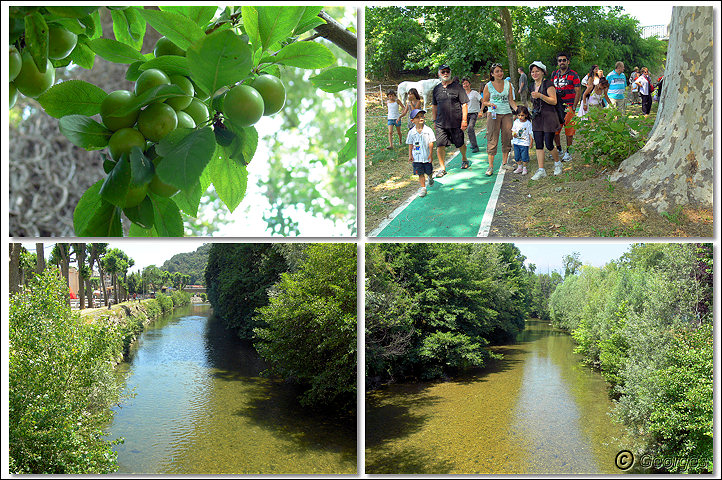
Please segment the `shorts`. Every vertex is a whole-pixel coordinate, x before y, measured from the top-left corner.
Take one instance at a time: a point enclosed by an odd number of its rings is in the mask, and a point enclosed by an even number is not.
[[[518,162],[523,162],[528,163],[530,159],[529,158],[529,146],[514,144],[512,144],[514,152],[514,159]]]
[[[430,162],[412,162],[413,172],[414,175],[421,175],[425,174],[430,175],[433,173],[433,164]]]
[[[443,128],[436,126],[437,147],[443,147],[448,146],[452,144],[458,148],[462,147],[465,143],[463,130],[460,128]]]
[[[392,126],[400,127],[401,125],[401,119],[399,118],[397,119],[387,119],[387,125]]]
[[[564,126],[560,127],[556,134],[560,134],[563,127],[565,131],[565,135],[569,136],[573,136],[575,133],[575,113],[572,105],[565,105],[566,114],[564,120]]]

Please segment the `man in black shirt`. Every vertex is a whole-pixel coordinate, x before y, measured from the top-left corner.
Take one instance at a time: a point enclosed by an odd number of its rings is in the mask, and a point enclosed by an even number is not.
[[[451,71],[449,65],[440,65],[439,70],[439,76],[441,83],[434,88],[432,95],[432,119],[435,123],[435,133],[437,140],[437,155],[441,168],[436,176],[441,177],[446,174],[445,165],[445,154],[446,146],[452,144],[458,148],[462,155],[462,169],[466,169],[469,165],[466,155],[466,147],[464,139],[464,131],[467,127],[468,104],[469,100],[465,91],[458,81],[452,81]]]

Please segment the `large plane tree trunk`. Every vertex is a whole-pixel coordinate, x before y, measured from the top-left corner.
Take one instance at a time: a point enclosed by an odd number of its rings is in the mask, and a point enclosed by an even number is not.
[[[706,6],[674,6],[670,29],[670,38],[662,94],[656,120],[648,141],[642,149],[621,163],[617,171],[613,173],[612,179],[631,189],[639,198],[647,202],[660,212],[669,212],[679,206],[712,207],[713,197],[713,168],[714,102],[713,93],[715,50],[713,43],[713,8]]]

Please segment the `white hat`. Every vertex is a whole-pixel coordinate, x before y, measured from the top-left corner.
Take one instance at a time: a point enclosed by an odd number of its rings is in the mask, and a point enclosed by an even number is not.
[[[536,66],[544,71],[544,73],[547,73],[547,67],[540,61],[533,61],[529,66],[529,70],[531,70],[532,66]]]

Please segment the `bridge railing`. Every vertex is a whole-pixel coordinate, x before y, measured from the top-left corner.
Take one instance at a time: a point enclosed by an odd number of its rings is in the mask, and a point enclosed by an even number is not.
[[[642,38],[656,37],[660,39],[669,39],[669,25],[651,25],[642,27]]]

